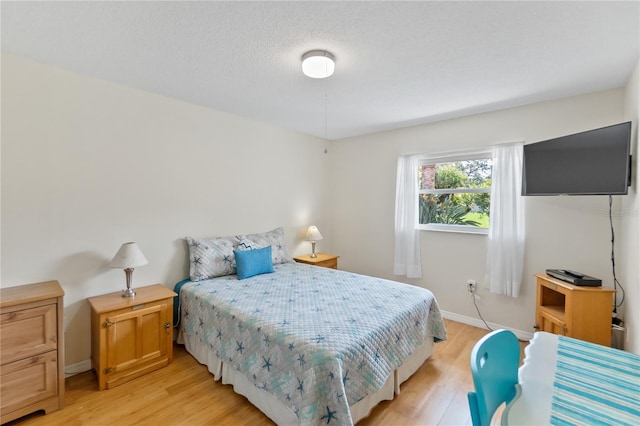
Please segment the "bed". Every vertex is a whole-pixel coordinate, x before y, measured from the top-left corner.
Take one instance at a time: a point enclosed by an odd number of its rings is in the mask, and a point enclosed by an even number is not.
[[[273,254],[270,273],[261,273],[239,280],[240,272],[208,278],[183,281],[176,286],[180,306],[178,341],[222,383],[231,385],[278,425],[315,424],[351,425],[367,415],[376,404],[397,394],[401,383],[411,376],[432,353],[435,341],[446,339],[446,333],[437,303],[432,293],[425,289],[387,280],[293,262],[276,249]],[[257,245],[255,234],[250,241],[236,236],[234,241]],[[190,241],[192,263],[202,240],[193,248]],[[240,253],[234,252],[238,261]]]

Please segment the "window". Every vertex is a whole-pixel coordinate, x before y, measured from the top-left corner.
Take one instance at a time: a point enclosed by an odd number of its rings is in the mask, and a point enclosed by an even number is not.
[[[421,160],[418,166],[418,224],[419,229],[474,233],[487,234],[489,227],[491,185],[492,169],[492,161],[490,153],[481,153],[475,155],[453,156]]]

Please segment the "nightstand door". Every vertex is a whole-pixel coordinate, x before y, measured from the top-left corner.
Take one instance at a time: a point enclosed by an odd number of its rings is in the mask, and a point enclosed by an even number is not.
[[[105,334],[106,367],[103,371],[106,377],[106,387],[114,386],[123,381],[127,381],[130,375],[138,376],[149,368],[156,368],[158,362],[166,364],[170,361],[172,351],[167,351],[172,342],[172,328],[169,316],[170,301],[162,300],[157,302],[137,306],[107,314],[101,328]]]

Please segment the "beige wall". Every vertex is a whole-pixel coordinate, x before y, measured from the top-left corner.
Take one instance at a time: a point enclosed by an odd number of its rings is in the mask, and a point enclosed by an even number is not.
[[[329,143],[323,140],[3,54],[2,58],[1,243],[1,287],[58,278],[65,291],[66,365],[86,366],[90,355],[89,308],[86,298],[124,288],[124,272],[106,267],[122,242],[136,240],[151,263],[134,272],[134,287],[159,282],[169,287],[189,274],[184,236],[212,236],[261,231],[284,225],[291,254],[308,253],[309,245],[300,236],[308,224],[317,224],[326,239],[318,243],[318,250],[339,253],[341,269],[393,279],[393,222],[397,155],[420,152],[434,153],[518,140],[528,143],[631,119],[638,122],[638,68],[625,90],[613,90]],[[519,299],[491,295],[481,286],[479,306],[487,321],[527,333],[533,324],[535,295],[532,274],[550,267],[566,267],[601,277],[608,288],[612,286],[609,258],[609,234],[606,197],[531,197],[526,199],[528,237],[523,292]],[[483,280],[486,236],[422,232],[423,280],[403,280],[433,290],[448,317],[480,325],[474,307],[464,290],[466,279]],[[638,353],[638,270],[638,197],[615,197],[614,209],[637,213],[615,217],[619,274],[628,292],[626,310],[630,347]],[[637,154],[637,124],[634,148]]]
[[[310,252],[309,243],[301,241],[300,233],[314,222],[326,238],[318,243],[318,251],[329,251],[331,228],[327,219],[328,199],[328,158],[323,140],[163,97],[9,56],[2,55],[2,147],[1,286],[6,287],[52,279],[59,280],[65,292],[65,328],[66,364],[86,363],[90,356],[89,305],[85,298],[125,288],[124,272],[106,266],[123,242],[137,241],[150,263],[134,270],[134,287],[160,282],[169,287],[189,274],[184,236],[215,236],[264,231],[283,225],[292,255]]]
[[[635,353],[640,353],[640,253],[639,249],[640,241],[640,198],[638,186],[640,184],[638,171],[639,139],[638,125],[640,121],[640,61],[639,61],[627,85],[625,92],[625,119],[633,121],[632,134],[632,145],[631,150],[633,158],[632,171],[632,186],[627,196],[623,197],[620,213],[621,219],[620,246],[621,250],[617,254],[619,276],[622,284],[626,290],[626,300],[623,306],[623,318],[625,322],[626,334],[626,340],[625,349]]]
[[[437,153],[514,141],[529,143],[621,122],[624,118],[624,90],[620,89],[525,106],[399,130],[342,140],[334,144],[331,168],[334,188],[334,206],[331,212],[333,225],[333,249],[341,255],[341,266],[347,270],[400,280],[428,288],[434,292],[447,316],[481,326],[472,302],[466,293],[466,281],[471,278],[483,283],[486,257],[486,236],[428,231],[421,232],[423,279],[411,280],[393,276],[394,240],[394,211],[396,164],[399,155],[413,153]],[[518,299],[491,294],[480,285],[478,305],[485,319],[496,326],[502,326],[521,331],[523,338],[534,330],[535,284],[533,274],[549,268],[566,268],[584,272],[603,279],[605,287],[613,287],[610,263],[610,237],[608,217],[608,198],[603,196],[582,196],[578,197],[525,197],[527,236],[523,288]],[[615,218],[615,227],[621,233],[620,217]],[[614,199],[614,208],[619,209],[621,196]]]

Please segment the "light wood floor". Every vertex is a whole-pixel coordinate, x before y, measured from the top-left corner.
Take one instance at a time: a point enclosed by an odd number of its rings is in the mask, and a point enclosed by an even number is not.
[[[243,397],[234,393],[231,386],[214,381],[206,367],[200,364],[179,344],[174,349],[174,362],[168,366],[110,390],[99,391],[94,372],[81,373],[66,380],[65,409],[45,415],[39,413],[28,416],[7,424],[12,426],[53,425],[88,425],[92,426],[111,425],[159,425],[268,425],[273,423]],[[446,320],[448,340],[436,344],[434,355],[406,382],[401,387],[401,392],[394,400],[382,402],[359,425],[471,425],[466,395],[473,387],[469,366],[470,353],[475,342],[485,334],[486,330]]]

